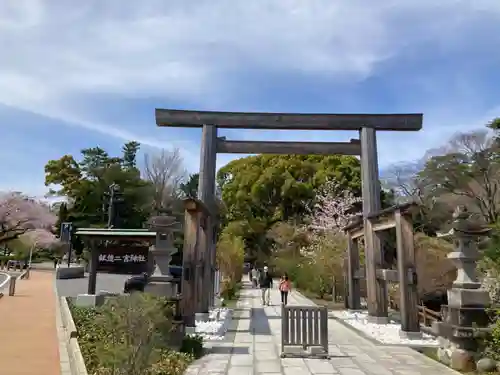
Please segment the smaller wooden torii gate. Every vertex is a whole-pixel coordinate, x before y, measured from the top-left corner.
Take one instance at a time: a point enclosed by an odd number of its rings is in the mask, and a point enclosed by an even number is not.
[[[378,305],[378,310],[383,312],[383,316],[375,317],[369,315],[369,319],[382,323],[387,320],[388,305],[385,301],[387,301],[387,282],[399,283],[400,296],[401,330],[404,335],[413,338],[421,336],[418,314],[418,298],[416,264],[413,227],[411,213],[416,204],[410,203],[402,205],[394,206],[369,215],[367,219],[357,216],[344,229],[348,238],[346,266],[345,274],[348,286],[346,300],[348,309],[357,310],[361,308],[360,299],[360,279],[366,279],[366,273],[371,269],[375,269],[377,286],[377,291],[386,295],[377,297],[375,301],[367,301],[375,304],[383,300],[385,305]],[[360,268],[359,239],[365,238],[365,248],[372,246],[369,242],[373,237],[379,237],[382,232],[396,228],[396,246],[397,270],[383,268],[384,261],[382,251],[375,255],[375,264],[371,263],[373,258],[365,257],[365,269]],[[373,236],[365,236],[366,232],[373,233]]]

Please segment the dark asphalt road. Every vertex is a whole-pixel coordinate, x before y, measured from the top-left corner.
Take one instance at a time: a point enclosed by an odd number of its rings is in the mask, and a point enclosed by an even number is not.
[[[122,293],[125,280],[133,276],[131,275],[110,274],[100,273],[97,276],[96,292],[105,291],[115,293]],[[83,294],[87,293],[88,283],[88,274],[84,279],[77,279],[57,280],[57,288],[59,296],[71,297],[75,297],[79,294]]]
[[[122,293],[125,280],[133,276],[133,275],[112,274],[104,273],[99,273],[97,276],[96,292],[102,291],[106,291],[114,293]],[[75,297],[79,294],[83,294],[87,293],[88,285],[88,273],[84,279],[68,279],[56,280],[56,283],[59,296],[70,297]],[[37,270],[51,272],[55,272],[54,266],[52,262],[45,262],[43,263],[37,263],[32,265],[32,268]],[[65,263],[60,267],[66,267]]]

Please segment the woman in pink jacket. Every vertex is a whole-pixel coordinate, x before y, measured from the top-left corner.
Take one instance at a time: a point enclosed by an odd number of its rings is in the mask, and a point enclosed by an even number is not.
[[[291,283],[287,274],[285,273],[281,278],[279,285],[279,288],[281,296],[281,304],[283,305],[287,305],[288,295],[291,290]]]

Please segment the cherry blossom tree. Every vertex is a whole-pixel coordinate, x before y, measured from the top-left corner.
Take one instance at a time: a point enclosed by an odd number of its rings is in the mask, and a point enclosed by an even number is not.
[[[39,249],[48,249],[57,251],[61,250],[62,243],[54,234],[47,230],[38,228],[36,229],[28,231],[11,242],[15,242],[17,256],[28,260],[29,264],[31,264],[32,257],[34,252]]]
[[[322,188],[317,190],[315,196],[316,203],[305,219],[306,224],[297,226],[292,223],[281,223],[273,227],[273,231],[267,235],[276,243],[273,262],[279,269],[289,273],[301,287],[317,294],[320,298],[328,294],[336,295],[335,290],[342,290],[342,280],[343,266],[347,244],[347,237],[342,230],[360,209],[362,200],[349,191],[345,191],[336,181],[332,180],[325,183]]]
[[[300,252],[304,257],[303,261],[308,263],[308,267],[316,281],[316,292],[321,296],[327,293],[334,292],[338,282],[342,280],[343,261],[347,244],[343,229],[356,214],[363,200],[350,192],[342,189],[335,181],[328,181],[316,195],[316,203],[310,215],[307,230],[309,234],[309,244],[301,248]]]
[[[49,207],[38,201],[30,198],[19,193],[0,193],[0,245],[4,244],[17,238],[31,231],[38,229],[44,229],[47,233],[55,224],[57,220],[56,215],[50,211]],[[40,237],[47,239],[49,235],[44,233],[44,237]],[[41,232],[36,232],[39,237]]]
[[[361,203],[362,199],[353,195],[351,191],[340,191],[339,186],[335,181],[328,181],[316,195],[317,202],[310,216],[310,222],[309,229],[317,231],[326,231],[341,232],[342,230],[356,214],[357,209]]]
[[[58,245],[60,241],[54,234],[47,230],[38,228],[33,230],[27,231],[26,233],[19,237],[20,240],[29,245],[37,248],[48,249]]]

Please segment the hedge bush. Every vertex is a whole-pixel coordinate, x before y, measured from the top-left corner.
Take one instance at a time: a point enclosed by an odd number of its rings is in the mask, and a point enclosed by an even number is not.
[[[195,358],[199,358],[203,355],[204,351],[203,344],[203,338],[199,335],[187,335],[183,340],[180,350],[179,352],[191,355]]]
[[[173,310],[165,299],[154,297],[145,293],[134,293],[129,296],[122,296],[108,299],[103,306],[92,308],[77,307],[70,303],[71,310],[78,332],[78,340],[89,375],[182,375],[189,364],[202,353],[202,338],[194,337],[184,341],[182,349],[189,353],[183,353],[174,349],[171,344]]]

